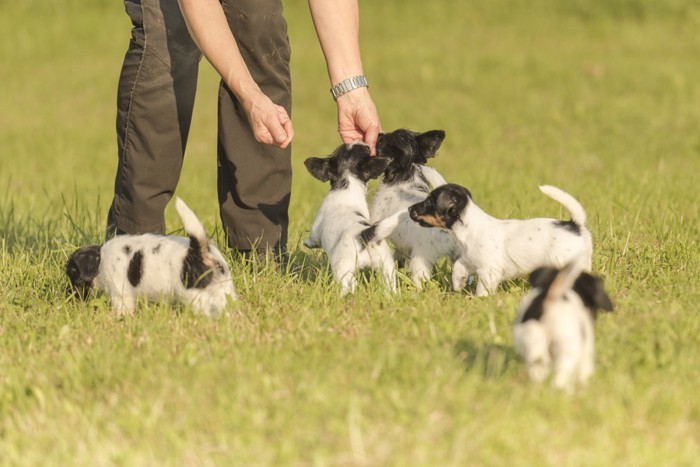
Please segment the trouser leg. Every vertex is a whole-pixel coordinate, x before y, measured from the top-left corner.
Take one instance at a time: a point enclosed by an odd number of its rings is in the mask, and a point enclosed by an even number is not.
[[[200,53],[190,36],[176,0],[125,0],[125,8],[133,24],[132,35],[123,63],[118,86],[116,123],[118,146],[118,163],[113,201],[108,216],[107,238],[119,232],[134,234],[148,232],[163,233],[165,229],[164,209],[174,192],[179,178],[194,104]]]
[[[222,82],[219,93],[218,158],[218,188],[221,217],[229,246],[239,250],[247,250],[265,248],[286,249],[288,222],[288,211],[291,189],[291,148],[282,149],[256,142],[245,113],[233,93]],[[281,0],[223,0],[222,4],[229,24],[235,36],[244,59],[255,81],[272,101],[284,107],[291,116],[291,83],[289,66],[290,52],[286,23],[282,15]]]

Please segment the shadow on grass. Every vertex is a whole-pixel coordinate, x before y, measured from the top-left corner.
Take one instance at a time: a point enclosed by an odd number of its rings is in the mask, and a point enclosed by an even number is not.
[[[299,248],[290,253],[290,259],[286,274],[293,274],[296,279],[309,285],[314,285],[327,288],[336,282],[326,255],[320,249],[311,250]],[[367,268],[355,272],[355,277],[358,282],[358,287],[365,288],[371,287],[382,282],[381,274],[377,271]]]
[[[290,259],[286,273],[307,284],[331,283],[334,279],[327,257],[321,248],[315,249],[309,249],[305,247],[299,247],[290,252]],[[452,274],[452,262],[444,258],[436,263],[430,282],[438,291],[446,293],[453,293],[451,280]],[[366,287],[375,282],[381,282],[379,272],[366,268],[355,273],[360,286]],[[516,278],[503,282],[498,289],[504,291],[517,290],[524,290],[529,287],[525,278]],[[405,284],[410,290],[414,288],[409,272],[406,267],[399,262],[396,266],[397,277],[399,286]],[[476,276],[471,276],[467,285],[458,293],[470,296],[476,296]],[[423,287],[429,287],[429,283],[425,283]]]
[[[510,372],[511,368],[520,364],[518,356],[513,347],[500,344],[489,343],[487,344],[477,344],[472,341],[462,339],[456,342],[454,346],[454,352],[464,365],[466,372],[479,374],[486,379],[500,379]]]
[[[326,274],[329,268],[324,256],[319,257],[308,250],[306,251],[299,248],[291,252],[288,267],[287,273],[292,273],[301,281],[312,284],[317,282],[319,277]]]
[[[442,292],[453,292],[452,283],[452,262],[446,258],[442,258],[435,264],[432,276],[431,281],[435,283]],[[499,286],[498,290],[507,292],[513,290],[517,291],[522,290],[527,290],[529,286],[526,276],[517,278],[509,279],[502,282]],[[466,285],[460,292],[465,295],[476,296],[477,275],[471,274]],[[407,269],[404,273],[408,274]]]

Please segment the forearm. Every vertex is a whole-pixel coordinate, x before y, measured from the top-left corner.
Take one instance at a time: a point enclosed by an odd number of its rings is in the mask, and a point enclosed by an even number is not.
[[[287,147],[294,135],[292,123],[285,109],[274,103],[261,90],[253,78],[241,54],[234,36],[229,26],[222,6],[218,0],[178,0],[190,33],[200,49],[221,76],[228,87],[240,102],[247,116],[256,140],[262,143],[275,145],[282,148]]]
[[[359,15],[358,0],[308,0],[313,21],[326,62],[331,85],[335,85],[348,78],[364,74],[361,59],[359,43]],[[337,97],[338,113],[338,131],[345,144],[361,139],[370,146],[371,154],[375,155],[377,138],[381,128],[376,108],[366,87],[361,87]]]
[[[359,10],[357,0],[308,0],[309,6],[316,31],[326,60],[329,76],[332,86],[349,77],[363,74],[359,44]]]
[[[242,57],[235,39],[229,27],[222,7],[219,0],[178,0],[189,30],[192,37],[204,55],[221,76],[224,81],[234,94],[242,101],[249,100],[252,95],[261,92],[258,86],[253,79]]]

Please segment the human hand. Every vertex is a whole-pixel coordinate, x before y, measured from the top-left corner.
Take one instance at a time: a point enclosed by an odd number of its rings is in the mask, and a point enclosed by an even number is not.
[[[376,146],[378,135],[381,131],[381,126],[376,107],[369,94],[367,88],[359,88],[342,95],[337,99],[338,111],[338,131],[344,143],[348,144],[354,141],[361,140],[365,142],[369,147],[372,155],[376,155]]]
[[[243,106],[246,113],[254,135],[255,139],[259,142],[276,146],[280,148],[286,148],[293,138],[294,132],[291,120],[285,109],[283,107],[273,103],[262,91],[254,93],[252,97],[243,101]]]

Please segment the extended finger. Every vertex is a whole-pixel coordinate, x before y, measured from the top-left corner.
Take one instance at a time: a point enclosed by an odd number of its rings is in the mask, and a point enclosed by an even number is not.
[[[364,138],[365,143],[370,147],[370,153],[372,156],[376,155],[376,146],[378,138],[379,131],[380,131],[379,127],[372,126],[367,129]]]

